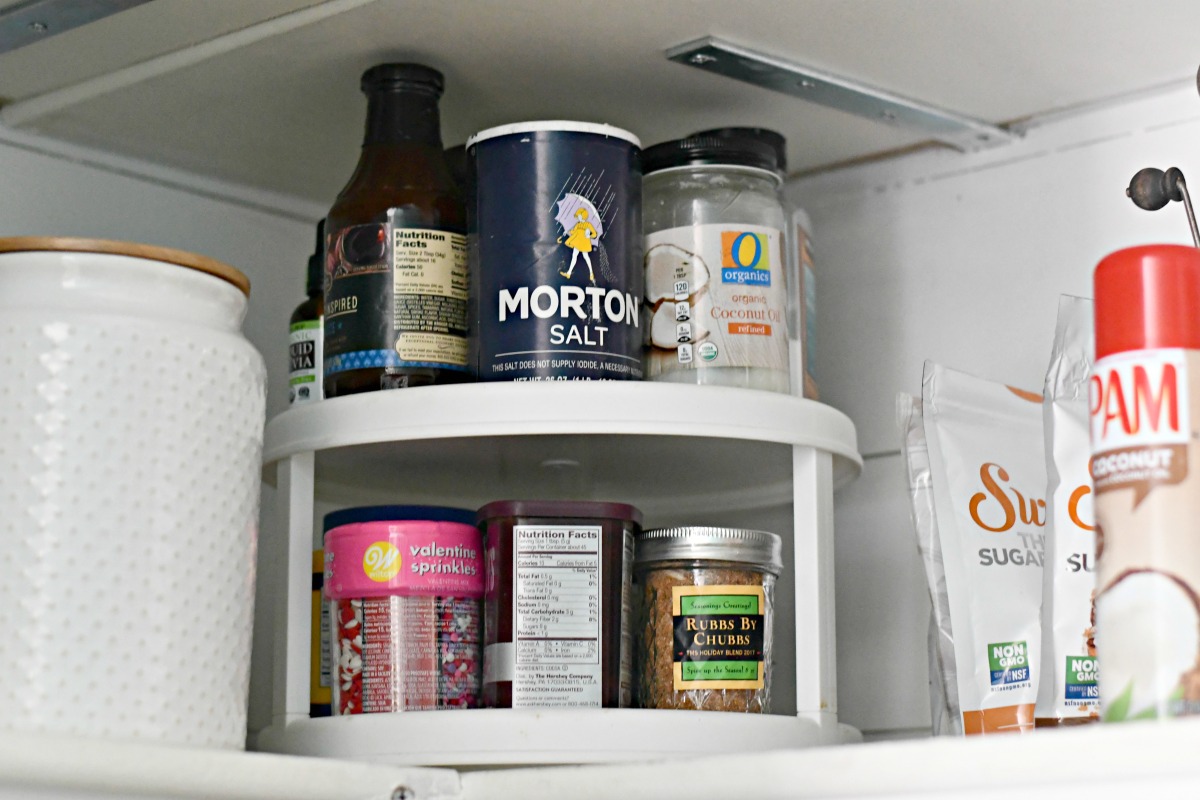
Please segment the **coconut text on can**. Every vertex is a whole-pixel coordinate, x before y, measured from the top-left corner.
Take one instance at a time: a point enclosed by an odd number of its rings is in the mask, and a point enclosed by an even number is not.
[[[642,378],[643,313],[640,142],[633,134],[609,125],[556,121],[513,124],[481,131],[467,142],[473,196],[468,200],[468,250],[473,275],[471,305],[473,357],[480,381],[579,380],[638,380]]]
[[[1121,250],[1102,259],[1095,272],[1096,357],[1088,391],[1092,454],[1090,469],[1095,492],[1097,575],[1095,643],[1101,669],[1098,678],[1104,721],[1159,719],[1200,713],[1200,320],[1200,249],[1175,245],[1154,245]],[[1095,671],[1095,664],[1082,659],[1070,669]]]

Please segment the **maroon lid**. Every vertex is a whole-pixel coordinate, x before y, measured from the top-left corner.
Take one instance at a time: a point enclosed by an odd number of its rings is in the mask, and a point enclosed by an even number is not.
[[[552,518],[591,519],[595,518],[629,520],[640,526],[642,521],[642,513],[632,505],[620,503],[595,501],[519,500],[501,500],[488,503],[477,512],[477,524],[499,517]]]

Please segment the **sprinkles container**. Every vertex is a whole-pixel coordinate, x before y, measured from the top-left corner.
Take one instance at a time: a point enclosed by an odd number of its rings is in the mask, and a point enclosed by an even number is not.
[[[484,585],[481,534],[474,524],[473,511],[429,506],[379,506],[343,510],[325,516],[325,595],[329,603],[333,668],[333,715],[477,707],[480,703],[480,608]]]

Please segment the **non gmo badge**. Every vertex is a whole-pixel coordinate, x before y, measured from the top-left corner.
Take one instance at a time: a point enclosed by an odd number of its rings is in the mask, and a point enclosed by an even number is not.
[[[1026,642],[1021,641],[1002,643],[995,643],[987,645],[990,670],[990,678],[992,686],[1005,685],[1026,682],[1030,680],[1030,672],[1027,647]]]

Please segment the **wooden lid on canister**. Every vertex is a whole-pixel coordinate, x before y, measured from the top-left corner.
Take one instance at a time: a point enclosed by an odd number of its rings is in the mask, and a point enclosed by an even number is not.
[[[176,249],[138,243],[99,239],[64,237],[0,237],[0,253],[23,252],[73,252],[107,254],[154,260],[204,272],[226,281],[236,287],[248,297],[250,292],[250,281],[244,273],[229,265],[204,256]]]

